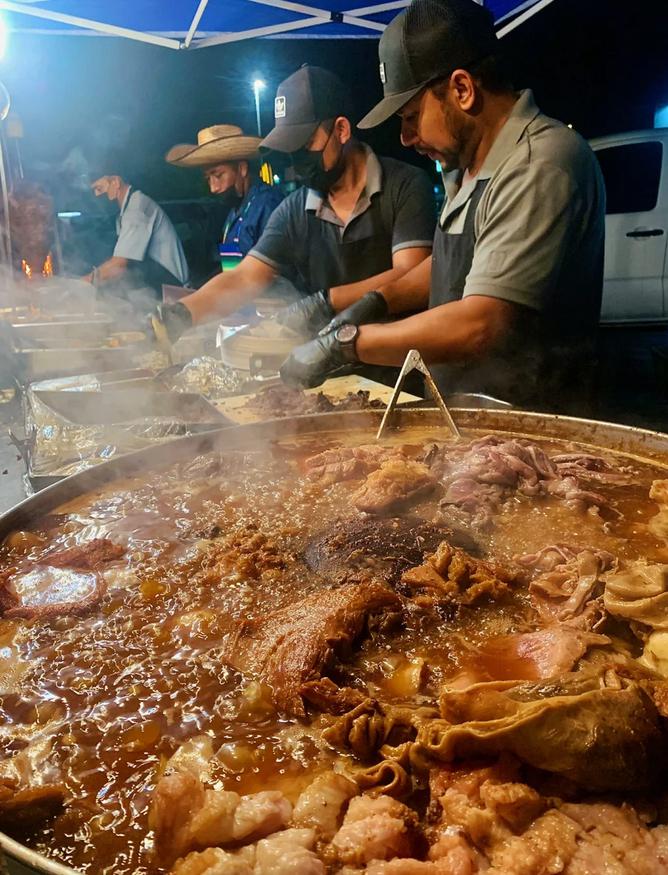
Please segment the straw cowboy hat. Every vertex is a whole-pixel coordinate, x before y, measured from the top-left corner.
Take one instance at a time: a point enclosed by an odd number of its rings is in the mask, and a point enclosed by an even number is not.
[[[212,166],[221,163],[244,160],[251,160],[259,157],[259,145],[262,138],[245,135],[240,127],[232,125],[215,125],[199,131],[197,137],[197,144],[179,144],[172,147],[166,155],[166,161],[177,166],[188,167]]]

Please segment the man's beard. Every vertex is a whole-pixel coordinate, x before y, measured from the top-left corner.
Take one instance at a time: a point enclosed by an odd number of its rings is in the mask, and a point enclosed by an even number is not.
[[[442,104],[444,120],[446,127],[450,132],[454,145],[451,149],[441,152],[439,161],[444,172],[448,173],[457,170],[464,170],[468,158],[466,146],[469,141],[471,132],[474,126],[472,121],[465,114],[454,109],[446,102]]]

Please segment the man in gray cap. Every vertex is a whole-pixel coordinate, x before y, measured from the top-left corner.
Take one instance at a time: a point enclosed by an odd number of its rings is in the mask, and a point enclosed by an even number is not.
[[[378,287],[392,315],[429,308],[417,315],[384,324],[362,324],[358,311],[363,301],[338,314],[319,338],[295,350],[281,370],[284,380],[297,385],[318,385],[333,369],[356,362],[399,365],[410,349],[417,348],[432,367],[442,390],[488,392],[529,407],[572,408],[591,362],[600,309],[603,263],[605,198],[602,177],[592,150],[574,131],[538,111],[530,91],[515,92],[501,65],[491,15],[473,0],[416,0],[384,30],[379,51],[384,98],[359,124],[371,128],[396,113],[401,117],[401,141],[442,164],[447,198],[435,233],[433,257],[399,279]]]
[[[280,321],[306,336],[313,336],[337,313],[372,290],[403,275],[430,255],[436,213],[429,176],[413,166],[378,156],[353,136],[347,90],[335,75],[319,67],[303,66],[278,87],[275,103],[275,126],[262,143],[264,149],[291,154],[296,174],[305,185],[287,197],[272,214],[260,238],[233,272],[217,276],[178,304],[161,308],[160,316],[172,341],[191,325],[229,314],[263,293],[278,275],[291,280],[306,298],[278,316]],[[386,313],[385,300],[377,293],[364,301],[366,318],[379,319]]]

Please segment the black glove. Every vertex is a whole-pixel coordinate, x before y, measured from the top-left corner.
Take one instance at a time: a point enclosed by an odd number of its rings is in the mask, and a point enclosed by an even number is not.
[[[324,336],[322,334],[311,341],[295,348],[280,368],[280,377],[287,385],[308,388],[318,386],[334,371],[344,366],[357,363],[359,360],[355,351],[355,345],[357,330],[355,326],[347,325]]]
[[[313,337],[334,317],[335,313],[330,303],[328,290],[321,290],[303,298],[278,312],[275,318],[277,322],[291,329],[300,335]]]
[[[386,300],[379,291],[371,291],[332,318],[330,322],[321,330],[319,334],[328,334],[344,324],[361,325],[385,320],[389,314],[389,310]]]
[[[183,333],[193,326],[193,321],[192,316],[189,310],[181,301],[171,304],[158,304],[156,313],[151,317],[154,333],[156,333],[156,328],[154,324],[156,321],[163,326],[167,334],[170,343],[175,343]]]

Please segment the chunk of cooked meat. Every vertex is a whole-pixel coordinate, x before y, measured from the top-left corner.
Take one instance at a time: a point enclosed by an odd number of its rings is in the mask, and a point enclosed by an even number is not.
[[[530,497],[552,495],[560,498],[568,505],[574,508],[603,507],[608,504],[603,496],[583,488],[578,477],[571,473],[575,461],[563,462],[565,473],[560,472],[558,465],[536,444],[520,440],[510,440],[495,436],[488,436],[473,442],[467,447],[447,451],[433,460],[434,470],[439,473],[445,486],[445,494],[441,502],[443,506],[454,506],[468,512],[478,525],[489,525],[494,511],[507,499],[516,493]],[[583,468],[588,474],[591,469]]]
[[[621,677],[614,672],[583,671],[548,681],[529,682],[499,681],[475,684],[464,690],[445,690],[441,697],[442,720],[434,720],[419,727],[414,754],[446,762],[460,758],[489,756],[504,751],[537,768],[561,775],[591,791],[636,790],[649,786],[655,781],[664,761],[664,745],[658,712],[651,698],[638,682]]]
[[[571,671],[590,648],[606,646],[612,642],[607,636],[584,631],[564,624],[554,624],[542,629],[527,633],[515,633],[490,639],[480,646],[478,667],[488,676],[480,680],[534,680],[550,678]]]
[[[401,582],[420,597],[437,603],[463,605],[472,605],[486,599],[498,600],[506,596],[512,586],[523,578],[519,572],[505,568],[498,564],[476,559],[444,540],[435,553],[428,557],[425,563],[404,573]]]
[[[198,777],[189,772],[175,772],[160,778],[153,793],[149,815],[149,826],[155,833],[155,850],[162,864],[168,864],[192,850],[201,850],[210,847],[249,843],[285,827],[292,813],[292,805],[279,791],[264,791],[242,797],[233,792],[206,789]]]
[[[606,485],[614,486],[621,485],[630,485],[633,481],[634,469],[629,466],[621,466],[618,462],[601,456],[584,453],[567,453],[552,456],[551,460],[562,477],[571,476],[585,480],[594,481]]]
[[[409,500],[432,490],[437,482],[426,465],[422,463],[400,458],[388,460],[368,476],[365,482],[352,497],[352,503],[358,510],[371,514],[383,514],[403,504]]]
[[[97,538],[84,543],[62,550],[50,553],[42,558],[42,564],[63,568],[67,567],[72,568],[95,571],[103,568],[106,564],[123,558],[126,552],[125,547],[114,543],[108,538]]]
[[[323,732],[323,739],[336,748],[353,754],[364,761],[373,758],[391,738],[392,745],[396,747],[415,739],[420,728],[438,716],[437,709],[427,706],[414,706],[388,705],[369,698],[358,705],[348,713],[336,719]]]
[[[314,829],[318,837],[326,841],[330,841],[340,826],[343,819],[344,812],[350,800],[359,794],[359,789],[356,783],[342,775],[332,772],[326,772],[316,777],[312,782],[299,796],[293,810],[292,823],[298,827]]]
[[[329,678],[323,677],[303,684],[300,690],[302,697],[310,704],[321,711],[333,714],[343,714],[351,710],[367,699],[367,695],[359,690],[348,687],[339,687]]]
[[[432,802],[430,809],[439,820],[438,829],[456,833],[478,852],[482,859],[480,870],[496,875],[543,875],[547,873],[563,873],[567,875],[656,875],[668,872],[668,859],[665,855],[663,828],[646,829],[631,806],[617,807],[604,802],[571,804],[554,797],[544,798],[526,784],[518,782],[506,764],[501,768],[470,764],[444,771],[433,770],[430,779]]]
[[[596,628],[604,617],[603,598],[605,583],[603,575],[617,565],[616,557],[606,551],[589,548],[568,548],[564,544],[544,549],[539,553],[518,558],[519,564],[550,568],[534,578],[529,587],[533,605],[544,620],[551,622],[556,620],[587,629]]]
[[[5,779],[0,779],[0,829],[11,834],[22,834],[41,826],[46,822],[61,812],[64,805],[66,796],[66,789],[64,785],[46,785],[38,787],[20,789],[15,781]]]
[[[256,847],[254,875],[283,875],[287,873],[294,875],[325,875],[325,866],[313,850],[316,838],[314,830],[306,828],[291,828],[274,834],[258,842]]]
[[[0,576],[0,608],[5,618],[44,619],[67,615],[79,616],[87,613],[99,604],[107,589],[106,582],[98,572],[87,572],[71,569],[36,565],[29,572],[11,574],[6,572]]]
[[[607,611],[614,615],[657,630],[668,630],[668,564],[648,564],[642,561],[638,561],[629,564],[626,568],[615,574],[607,575],[603,600]]]
[[[392,459],[401,459],[405,457],[400,447],[385,447],[375,444],[356,447],[340,447],[327,450],[305,460],[304,467],[309,476],[317,480],[324,486],[351,479],[361,479],[377,469],[385,462]]]
[[[262,532],[256,522],[248,522],[223,534],[219,532],[212,544],[205,545],[200,557],[202,570],[219,574],[221,570],[234,572],[244,578],[258,579],[286,568],[293,559],[292,553],[281,544],[279,537]]]
[[[401,601],[397,595],[382,585],[372,582],[367,584],[343,586],[337,589],[316,592],[293,604],[260,618],[241,622],[236,633],[230,637],[224,649],[224,658],[237,669],[266,683],[271,689],[274,703],[279,710],[295,716],[305,716],[301,690],[304,684],[319,677],[331,658],[359,636],[372,616],[379,613],[396,615],[401,609]]]
[[[419,837],[417,815],[410,808],[387,796],[370,797],[362,796],[352,799],[342,825],[334,837],[331,846],[335,852],[340,863],[358,866],[367,864],[374,860],[388,860],[398,857],[410,857],[414,855]]]
[[[433,552],[443,540],[474,553],[478,547],[475,542],[466,532],[445,526],[437,526],[424,520],[407,517],[355,517],[337,521],[334,525],[318,535],[310,542],[305,551],[306,563],[314,570],[332,579],[347,579],[352,571],[374,572],[391,583],[396,584],[405,570],[422,562],[426,552]]]
[[[247,854],[247,848],[237,852],[230,852],[217,848],[209,848],[201,852],[191,852],[184,858],[178,860],[169,872],[169,875],[254,875],[255,848],[253,846],[251,855]]]

